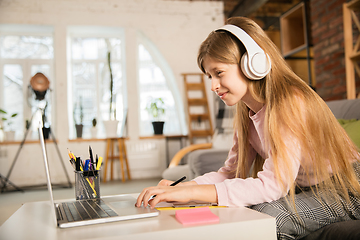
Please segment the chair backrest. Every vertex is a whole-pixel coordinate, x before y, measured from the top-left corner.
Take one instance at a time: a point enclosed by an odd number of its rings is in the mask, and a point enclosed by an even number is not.
[[[354,99],[350,100],[344,99],[346,100],[339,100],[326,102],[329,107],[337,119],[360,119],[360,99]]]

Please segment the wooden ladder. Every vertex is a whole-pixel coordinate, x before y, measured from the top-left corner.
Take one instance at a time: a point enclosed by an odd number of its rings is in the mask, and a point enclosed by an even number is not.
[[[195,138],[205,138],[209,141],[213,135],[213,130],[207,98],[204,79],[204,74],[200,73],[183,73],[184,84],[187,101],[188,118],[189,128],[189,138],[190,144],[193,144]]]

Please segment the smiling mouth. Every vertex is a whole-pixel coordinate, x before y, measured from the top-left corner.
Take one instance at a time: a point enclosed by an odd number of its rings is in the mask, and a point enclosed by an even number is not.
[[[217,94],[222,100],[227,94],[227,92],[223,92],[225,93],[219,93]]]

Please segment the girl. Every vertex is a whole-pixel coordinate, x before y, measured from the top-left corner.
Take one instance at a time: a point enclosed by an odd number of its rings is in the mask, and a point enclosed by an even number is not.
[[[198,201],[215,202],[222,206],[248,206],[276,217],[278,235],[279,239],[291,239],[304,236],[310,232],[332,222],[356,218],[360,219],[359,209],[360,205],[360,185],[355,171],[360,155],[323,100],[301,79],[292,72],[275,46],[262,29],[252,20],[241,17],[229,18],[224,28],[212,32],[201,45],[198,56],[198,65],[211,81],[211,89],[229,106],[236,105],[235,130],[234,142],[224,166],[217,171],[209,173],[171,188],[171,181],[163,180],[155,187],[145,188],[139,195],[136,206],[145,205],[154,208],[157,203],[164,201]]]

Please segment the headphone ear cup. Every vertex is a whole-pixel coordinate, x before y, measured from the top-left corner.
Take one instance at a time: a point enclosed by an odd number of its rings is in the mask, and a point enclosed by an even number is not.
[[[241,58],[241,61],[240,66],[241,64],[241,69],[244,75],[248,78],[252,80],[257,80],[258,78],[252,74],[252,73],[248,66],[249,66],[248,57],[248,55],[246,51]]]
[[[249,59],[247,52],[242,56],[241,61],[241,68],[243,72],[246,77],[252,80],[259,80],[265,77],[269,72],[271,68],[271,63],[267,55],[259,53],[254,56],[251,63],[250,64]],[[254,70],[250,70],[249,66],[251,64]],[[257,70],[259,72],[254,72]]]

